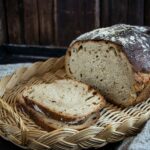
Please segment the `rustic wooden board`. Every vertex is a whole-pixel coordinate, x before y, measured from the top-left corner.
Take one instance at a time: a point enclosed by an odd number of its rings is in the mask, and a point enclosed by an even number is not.
[[[37,0],[23,0],[24,6],[24,26],[25,40],[25,44],[39,44],[39,26],[38,13]]]
[[[128,24],[139,25],[143,25],[144,23],[144,0],[128,0],[128,8],[126,14],[127,12],[127,22]],[[147,15],[146,13],[145,15]]]
[[[150,26],[150,0],[145,0],[144,7],[144,15],[145,13],[144,18],[144,24],[148,26]]]
[[[53,18],[54,8],[54,4],[53,0],[43,0],[45,1],[38,0],[38,7],[39,23],[39,43],[43,45],[44,44],[48,45],[49,44],[53,44],[54,40],[53,38],[54,34],[54,23]]]
[[[68,46],[71,41],[79,35],[92,29],[100,27],[104,27],[119,23],[123,23],[141,25],[150,25],[150,10],[149,12],[150,0],[75,0],[43,0],[45,1],[37,0],[15,0],[17,1],[9,0],[3,0],[5,7],[1,9],[1,15],[5,14],[7,36],[6,43],[14,43],[21,44],[19,43],[42,45],[47,45]]]
[[[1,9],[0,16],[0,45],[5,42],[6,38],[6,29],[5,18],[4,5],[3,1],[0,1],[0,11]]]
[[[7,21],[8,33],[8,37],[7,41],[9,41],[9,43],[20,43],[18,44],[22,43],[21,36],[21,29],[20,20],[19,9],[19,5],[18,0],[7,0],[3,1],[5,2],[6,11]]]
[[[68,46],[71,41],[80,34],[95,28],[95,0],[75,0],[77,1],[71,0],[55,0],[55,34],[56,44],[59,45],[64,46]]]
[[[109,26],[111,24],[110,21],[110,0],[101,0],[100,9],[100,26],[103,27]]]
[[[128,0],[120,0],[122,1],[118,0],[115,0],[115,2],[114,4],[114,0],[111,0],[111,6],[110,4],[111,8],[111,18],[110,16],[111,25],[121,23],[126,23],[127,21],[127,13],[124,12],[127,12],[128,6],[127,7],[128,3]]]

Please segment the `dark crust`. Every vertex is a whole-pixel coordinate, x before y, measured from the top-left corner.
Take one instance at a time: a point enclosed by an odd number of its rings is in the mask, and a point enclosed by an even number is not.
[[[24,99],[26,104],[32,106],[34,105],[32,104],[36,104],[49,118],[50,115],[50,117],[55,119],[59,121],[76,121],[78,118],[78,121],[84,120],[91,115],[91,114],[96,112],[103,108],[105,105],[105,101],[103,97],[104,96],[102,96],[97,92],[96,92],[100,99],[99,107],[96,107],[98,108],[90,112],[85,115],[79,116],[70,116],[66,114],[66,116],[64,113],[64,115],[60,113],[58,113],[47,108],[41,104],[37,102],[31,100],[26,97],[23,96]],[[74,80],[72,81],[76,82],[80,84],[84,84],[84,83]],[[87,85],[85,86],[89,87],[89,85]],[[69,80],[71,79],[67,79],[65,80]],[[93,92],[95,91],[93,88]],[[26,87],[25,91],[27,89]]]
[[[121,45],[124,52],[131,63],[132,64],[135,71],[140,72],[150,73],[150,34],[149,36],[150,27],[136,26],[132,26],[123,24],[119,24],[113,26],[101,29],[97,29],[90,32],[84,34],[80,36],[75,40],[71,43],[70,47],[77,42],[81,41],[81,42],[90,40],[92,41],[96,41],[101,40],[110,41],[116,44]]]
[[[24,102],[24,98],[23,100],[22,95],[19,95],[17,100],[17,104],[18,108],[23,108],[25,112],[29,115],[32,120],[36,122],[35,123],[41,127],[45,130],[47,131],[51,131],[57,129],[59,128],[52,122],[50,122],[48,118],[42,114],[38,112],[37,112],[31,107],[25,104],[27,103]],[[66,126],[73,129],[80,130],[84,129],[95,123],[96,123],[96,122],[99,118],[100,116],[98,111],[95,115],[97,115],[94,117],[96,117],[93,121],[91,118],[91,122],[87,124],[86,123],[80,124],[70,125],[66,125],[68,124],[62,121],[58,121],[56,122],[61,124],[62,122],[65,128]],[[62,127],[63,129],[63,126]]]
[[[134,104],[136,104],[143,101],[148,99],[150,96],[150,80],[144,89],[139,95]]]

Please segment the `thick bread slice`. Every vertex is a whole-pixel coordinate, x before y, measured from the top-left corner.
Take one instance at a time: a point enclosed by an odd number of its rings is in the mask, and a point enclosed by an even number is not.
[[[147,99],[150,95],[150,37],[147,33],[150,29],[150,28],[125,25],[116,25],[111,27],[99,29],[86,33],[82,35],[72,42],[66,54],[66,69],[67,73],[71,78],[76,79],[97,88],[105,97],[113,103],[119,105],[127,107],[127,106],[135,104],[139,102]]]
[[[91,88],[87,85],[80,82],[68,79],[63,79],[65,80],[58,80],[50,84],[44,84],[34,85],[24,90],[22,95],[26,103],[26,104],[43,111],[47,116],[59,121],[78,121],[83,120],[87,117],[93,113],[97,112],[103,107],[104,107],[105,102],[102,96],[95,90]]]
[[[26,105],[26,104],[22,96],[23,95],[19,95],[18,100],[18,104],[17,104],[19,108],[23,108],[23,109],[30,117],[32,119],[36,122],[35,123],[44,129],[48,131],[51,131],[55,129],[65,128],[67,128],[65,127],[74,129],[79,130],[86,128],[96,123],[96,122],[99,118],[100,117],[100,113],[98,112],[92,114],[88,116],[85,120],[79,121],[78,120],[73,122],[65,122],[56,120],[50,117],[47,117],[44,113],[44,112],[36,110],[30,106]]]

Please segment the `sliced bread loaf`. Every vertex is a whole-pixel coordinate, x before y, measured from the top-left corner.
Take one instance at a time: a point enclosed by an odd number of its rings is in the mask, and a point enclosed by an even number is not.
[[[105,28],[97,29],[82,35],[72,42],[66,54],[66,69],[67,73],[70,77],[86,83],[100,90],[100,92],[111,102],[123,106],[127,106],[132,105],[144,100],[150,96],[150,36],[148,33],[150,29],[149,27],[141,27],[121,24]]]
[[[66,128],[70,128],[74,129],[79,130],[86,128],[92,125],[97,121],[100,116],[99,114],[101,114],[98,112],[94,113],[90,115],[85,119],[81,121],[75,120],[77,121],[72,121],[68,122],[55,120],[56,119],[49,117],[51,116],[47,117],[44,112],[36,108],[34,108],[30,106],[26,105],[26,103],[25,103],[23,98],[20,94],[19,99],[18,107],[23,108],[28,115],[35,121],[35,123],[44,129],[48,131],[51,131],[55,129]]]
[[[88,127],[93,124],[98,120],[99,116],[99,111],[105,104],[105,102],[103,98],[97,91],[93,89],[89,86],[80,82],[68,79],[63,79],[65,80],[57,80],[54,82],[50,84],[44,84],[34,85],[30,87],[27,87],[18,97],[18,103],[19,107],[21,106],[30,116],[35,122],[46,130],[50,130],[67,127],[80,130]]]
[[[65,80],[57,80],[50,84],[44,84],[34,85],[25,89],[22,94],[23,99],[24,99],[26,104],[34,108],[44,112],[47,117],[50,117],[56,120],[61,121],[80,121],[85,119],[90,115],[94,113],[99,111],[100,109],[104,107],[105,102],[102,96],[95,90],[91,88],[87,85],[80,82],[68,79],[63,79]]]

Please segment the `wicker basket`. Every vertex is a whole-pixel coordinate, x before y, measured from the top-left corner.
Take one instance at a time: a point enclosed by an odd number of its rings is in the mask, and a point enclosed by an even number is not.
[[[142,125],[150,118],[150,98],[144,102],[128,108],[124,109],[118,108],[108,103],[106,107],[100,112],[101,117],[96,124],[86,129],[79,131],[73,129],[67,128],[60,129],[50,132],[45,131],[40,127],[36,125],[24,111],[16,107],[16,98],[18,94],[24,89],[26,85],[38,84],[43,82],[50,83],[57,79],[67,78],[64,67],[64,57],[59,58],[51,58],[44,62],[37,62],[27,68],[21,68],[11,75],[7,76],[0,80],[0,117],[0,135],[4,138],[8,140],[21,147],[31,149],[61,149],[65,150],[70,149],[76,150],[77,149],[82,149],[95,147],[96,148],[102,147],[108,143],[113,142],[120,141],[126,137],[136,133],[140,130]]]

